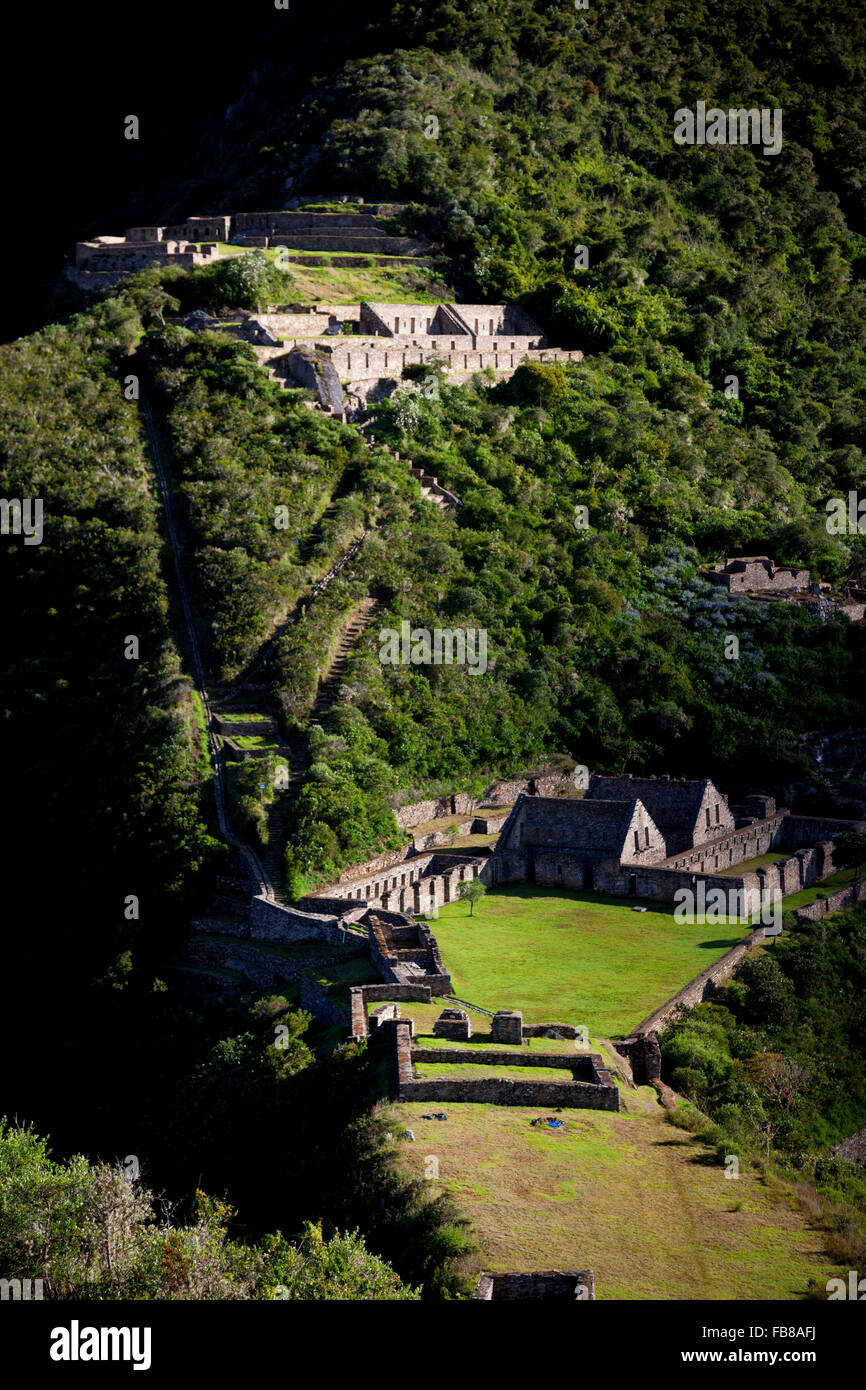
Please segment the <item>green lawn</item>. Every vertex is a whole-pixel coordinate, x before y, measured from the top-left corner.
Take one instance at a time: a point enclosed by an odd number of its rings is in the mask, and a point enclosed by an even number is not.
[[[416,1062],[413,1067],[419,1079],[431,1080],[450,1079],[470,1080],[474,1079],[503,1078],[516,1081],[543,1080],[547,1081],[570,1082],[575,1079],[570,1070],[541,1066],[501,1066],[473,1063],[442,1063]]]
[[[254,734],[248,735],[232,734],[228,736],[237,747],[244,749],[277,749],[279,745],[277,744],[273,735],[266,735]]]
[[[566,1125],[558,1131],[530,1126],[546,1109],[443,1103],[448,1122],[422,1119],[432,1102],[407,1102],[392,1107],[394,1131],[411,1127],[417,1142],[399,1145],[400,1163],[415,1178],[427,1177],[433,1192],[449,1191],[471,1223],[478,1246],[477,1266],[491,1271],[593,1268],[598,1299],[707,1300],[731,1299],[762,1300],[802,1298],[813,1280],[823,1287],[833,1269],[823,1250],[825,1236],[796,1212],[785,1190],[771,1191],[745,1162],[736,1181],[725,1179],[725,1171],[700,1141],[666,1123],[654,1092],[644,1087],[624,1093],[625,1113],[563,1108],[557,1115]],[[436,1157],[438,1178],[429,1180],[429,1157]]]
[[[310,266],[291,262],[287,277],[286,292],[282,303],[357,304],[363,300],[392,302],[433,303],[454,298],[454,291],[427,266],[403,262],[390,265],[363,265],[364,255],[360,252],[358,265],[337,267],[327,263],[331,255],[345,253],[322,253],[322,263]],[[242,255],[248,248],[221,245],[220,254]],[[277,247],[266,249],[265,254],[270,260],[276,257]]]
[[[243,711],[226,710],[220,712],[220,716],[223,720],[232,723],[261,722],[267,720],[272,720],[274,717],[265,712]]]
[[[673,908],[656,904],[643,913],[631,911],[634,900],[518,885],[490,890],[470,918],[468,904],[461,902],[442,907],[433,928],[456,995],[488,1009],[521,1008],[526,1022],[562,1021],[587,1026],[591,1036],[625,1036],[633,1026],[744,936],[745,925],[681,924],[674,921]]]

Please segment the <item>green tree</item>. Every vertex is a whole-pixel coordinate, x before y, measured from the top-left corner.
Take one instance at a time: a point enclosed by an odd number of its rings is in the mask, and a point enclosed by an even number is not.
[[[839,835],[835,842],[833,856],[836,866],[841,869],[853,868],[858,879],[862,877],[862,872],[866,859],[866,831],[848,830]]]
[[[473,914],[475,905],[486,895],[486,887],[479,878],[476,877],[460,883],[458,887],[458,899],[469,902],[470,918]]]

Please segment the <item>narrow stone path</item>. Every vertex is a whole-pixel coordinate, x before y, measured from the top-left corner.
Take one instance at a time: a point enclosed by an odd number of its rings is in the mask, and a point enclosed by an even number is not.
[[[447,1000],[451,1004],[455,1004],[490,1018],[494,1018],[494,1013],[479,1006],[453,996],[445,995],[441,997]]]
[[[193,679],[204,709],[209,749],[214,770],[214,789],[217,818],[221,834],[242,856],[255,892],[273,901],[276,895],[256,852],[234,832],[229,817],[224,760],[216,741],[213,715],[209,695],[205,684],[204,671],[181,559],[181,550],[174,519],[170,492],[158,435],[154,423],[150,403],[142,384],[139,406],[146,430],[151,460],[156,478],[173,559],[177,591],[181,605],[192,664]]]

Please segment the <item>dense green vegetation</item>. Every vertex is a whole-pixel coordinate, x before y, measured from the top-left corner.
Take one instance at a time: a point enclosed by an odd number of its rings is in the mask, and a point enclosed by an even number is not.
[[[166,944],[166,927],[182,921],[221,849],[205,826],[210,772],[188,683],[182,674],[162,564],[159,515],[148,474],[136,404],[124,398],[126,359],[142,324],[128,301],[112,298],[91,312],[0,350],[0,491],[4,497],[42,499],[44,533],[40,544],[27,544],[23,536],[4,537],[0,557],[4,593],[3,764],[16,810],[6,831],[9,862],[19,867],[9,886],[15,941],[5,986],[19,989],[18,967],[28,979],[45,946],[23,928],[34,916],[78,920],[85,928],[48,930],[56,983],[44,988],[87,989],[106,974],[118,956],[139,943],[148,954]]]
[[[417,1299],[420,1293],[403,1284],[388,1265],[368,1252],[358,1231],[324,1238],[321,1225],[307,1223],[299,1243],[288,1242],[279,1232],[265,1237],[258,1246],[230,1239],[226,1230],[232,1208],[197,1191],[193,1225],[177,1225],[171,1222],[171,1205],[162,1197],[158,1216],[154,1194],[121,1165],[93,1164],[80,1155],[63,1164],[50,1157],[46,1142],[25,1126],[14,1127],[0,1117],[0,1174],[4,1195],[0,1218],[0,1249],[5,1279],[42,1279],[44,1296],[53,1299],[170,1299],[174,1300],[281,1299]]]
[[[661,1040],[666,1075],[676,1089],[689,1096],[714,1123],[719,1152],[771,1155],[810,1183],[847,1213],[839,1222],[840,1258],[861,1258],[866,1248],[866,1227],[863,1223],[866,1189],[861,1170],[828,1152],[829,1147],[865,1125],[866,1115],[863,1044],[866,991],[866,909],[861,907],[814,922],[790,923],[787,934],[770,948],[745,960],[715,1000],[689,1011],[665,1030]]]
[[[830,792],[796,746],[799,733],[863,724],[866,679],[862,630],[803,610],[731,600],[700,578],[700,566],[727,552],[769,553],[832,582],[866,579],[864,536],[827,536],[825,502],[866,486],[862,405],[866,389],[864,20],[851,3],[708,7],[526,0],[428,4],[374,5],[308,84],[278,51],[181,189],[187,212],[281,205],[288,180],[408,200],[407,227],[435,240],[464,299],[520,301],[559,344],[587,354],[579,365],[522,368],[508,385],[405,389],[378,409],[376,436],[400,449],[402,463],[268,381],[249,347],[221,333],[191,334],[165,319],[199,304],[215,310],[287,299],[290,281],[263,258],[242,256],[190,276],[159,270],[0,352],[0,493],[45,502],[42,544],[4,534],[3,766],[12,792],[2,1008],[16,1047],[2,1109],[31,1118],[66,1152],[140,1148],[173,1192],[227,1191],[260,1242],[273,1228],[365,1232],[368,1245],[414,1287],[457,1289],[465,1240],[446,1205],[429,1204],[388,1165],[384,1121],[368,1112],[384,1086],[375,1062],[357,1048],[326,1049],[295,1012],[287,1056],[272,1053],[269,1014],[192,1004],[168,962],[227,855],[214,836],[203,713],[191,694],[136,402],[123,383],[139,375],[165,442],[209,680],[229,681],[263,658],[271,709],[302,758],[285,857],[287,888],[296,895],[373,850],[401,843],[388,800],[398,789],[480,789],[490,779],[568,756],[599,769],[714,776],[729,793],[759,785],[818,811],[832,808]],[[668,1035],[673,1079],[744,1144],[769,1145],[831,1193],[860,1194],[848,1170],[813,1153],[861,1122],[862,914],[799,931],[740,973],[720,1004],[704,1007]],[[673,145],[673,111],[698,100],[784,109],[784,151]],[[381,663],[379,629],[469,627],[487,633],[488,670]],[[365,597],[379,603],[328,713],[314,721],[316,697],[347,622]],[[185,1218],[214,1248],[213,1287],[241,1287],[249,1267],[211,1208]],[[267,830],[254,767],[240,767],[234,785],[237,825],[263,849]],[[159,1264],[160,1237],[143,1228],[131,1277],[152,1291],[181,1289]],[[399,1294],[348,1235],[334,1237],[316,1276],[331,1291],[330,1256]],[[463,502],[456,517],[422,501],[405,459],[433,471]],[[360,548],[321,597],[311,587],[360,539]],[[33,1149],[33,1181],[68,1182]],[[294,1255],[280,1245],[279,1274],[291,1286]],[[467,929],[481,933],[490,898]]]

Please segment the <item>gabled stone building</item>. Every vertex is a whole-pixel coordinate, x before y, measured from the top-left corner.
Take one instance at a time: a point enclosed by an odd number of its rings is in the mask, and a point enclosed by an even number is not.
[[[665,839],[641,800],[632,794],[630,800],[599,799],[520,798],[503,830],[494,856],[497,882],[514,879],[551,887],[597,889],[600,871],[605,865],[650,865],[665,859]]]
[[[667,856],[677,854],[734,828],[734,817],[723,794],[708,779],[689,781],[676,781],[669,778],[634,778],[630,776],[609,776],[594,774],[590,779],[586,800],[627,801],[639,798],[661,833]]]
[[[591,776],[585,798],[527,797],[521,794],[503,828],[494,853],[481,870],[482,881],[491,885],[519,882],[673,902],[681,889],[720,888],[730,900],[755,903],[772,893],[793,894],[833,873],[833,841],[843,830],[863,828],[863,822],[793,815],[766,795],[749,796],[734,815],[725,797],[709,779],[693,781],[596,775]],[[778,861],[732,873],[733,868],[778,850]]]

